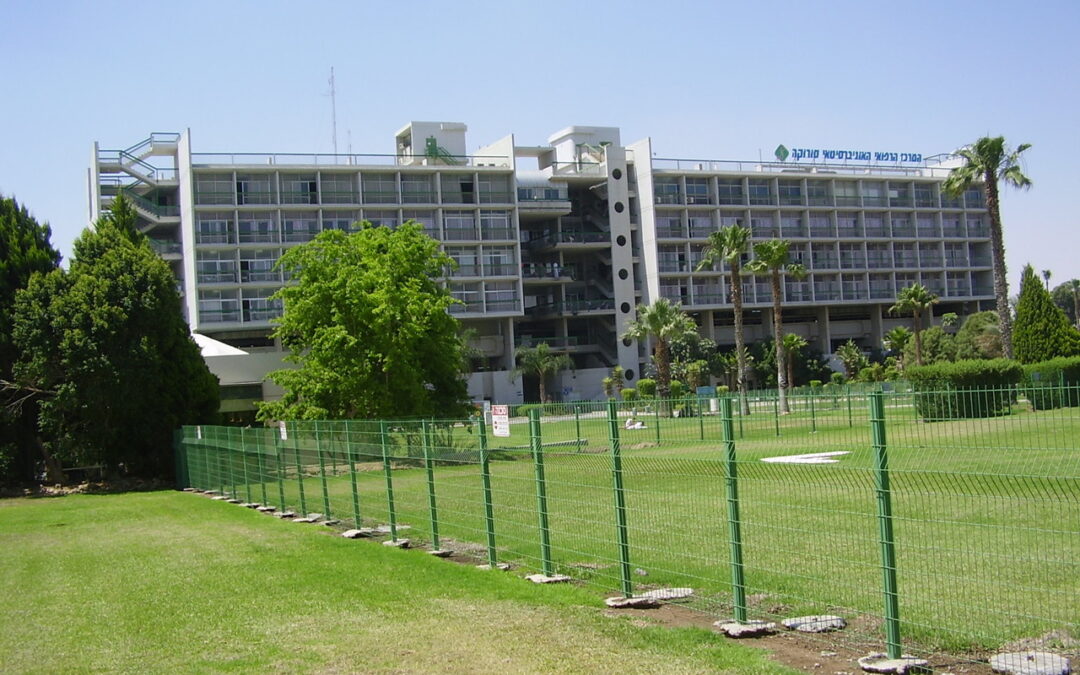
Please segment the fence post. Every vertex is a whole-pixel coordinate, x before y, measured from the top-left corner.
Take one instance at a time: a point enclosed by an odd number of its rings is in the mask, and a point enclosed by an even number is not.
[[[441,550],[440,544],[434,470],[433,469],[431,429],[427,420],[421,420],[422,444],[428,492],[428,501],[431,527],[432,545],[433,551]]]
[[[323,509],[324,517],[329,519],[331,515],[325,460],[323,449],[322,436],[319,430],[319,423],[317,420],[314,424],[315,443],[319,466],[320,480],[323,502]]]
[[[615,508],[617,541],[619,553],[621,588],[624,597],[628,598],[632,597],[632,586],[628,534],[627,518],[624,492],[618,419],[615,401],[609,399],[607,403],[607,417],[609,432],[609,439],[612,461],[612,471]]]
[[[297,473],[299,500],[301,516],[307,516],[306,499],[303,480],[303,470],[299,445],[299,439],[294,439],[294,456]]]
[[[227,495],[226,488],[226,467],[225,463],[226,453],[221,445],[215,446],[215,453],[217,469],[217,481],[220,485],[220,495]],[[204,429],[204,436],[211,430],[209,429]]]
[[[850,384],[846,385],[847,389],[847,407],[849,423],[849,428],[853,426],[852,406],[851,395],[851,389]]]
[[[544,471],[543,455],[539,409],[530,409],[529,417],[530,442],[534,463],[538,520],[540,537],[542,572],[548,576],[553,576],[554,570],[551,558],[550,536],[547,505],[546,486]]]
[[[816,418],[814,400],[814,395],[812,389],[809,394],[809,407],[811,419],[812,433],[816,433]]]
[[[901,658],[901,653],[898,597],[892,515],[883,396],[881,390],[869,393],[872,440],[875,458],[875,480],[879,526],[885,608],[886,647],[889,658]]]
[[[343,422],[345,439],[344,443],[345,447],[345,451],[344,455],[349,467],[350,482],[352,498],[353,516],[354,528],[361,528],[361,519],[359,495],[357,483],[356,466],[357,457],[353,454],[352,431],[350,428],[351,422],[347,420]]]
[[[240,428],[239,432],[240,439],[239,446],[242,462],[242,473],[245,486],[246,503],[252,503],[252,487],[251,480],[248,473],[247,448],[246,436],[244,428]]]
[[[722,422],[722,438],[725,450],[727,511],[730,547],[731,568],[735,621],[739,623],[747,623],[744,570],[742,554],[741,529],[737,480],[737,471],[732,414],[731,397],[720,398],[720,410]]]
[[[654,401],[654,422],[656,443],[658,447],[661,443],[660,416],[660,409],[662,405],[669,405],[669,402],[662,402],[662,399],[656,398]]]
[[[266,431],[259,430],[258,436],[260,440],[256,449],[256,464],[258,472],[262,499],[260,503],[264,505],[268,504],[266,466],[263,453],[263,441]]]
[[[697,407],[696,411],[699,418],[699,434],[700,440],[704,441],[704,399],[698,394],[696,398]],[[687,403],[691,400],[688,396]]]
[[[386,491],[387,497],[390,532],[392,541],[397,541],[397,532],[396,517],[393,490],[392,469],[391,467],[388,428],[386,421],[380,421],[380,439],[386,484]]]
[[[749,412],[749,402],[745,394],[741,394],[742,400],[743,401],[738,418],[738,423],[739,439],[745,439],[743,424],[744,410]]]
[[[235,465],[235,459],[236,451],[232,446],[232,428],[226,430],[225,446],[230,458],[229,467],[230,481],[232,490],[231,495],[231,499],[239,499],[239,493],[237,479],[237,475],[238,471]]]
[[[582,449],[581,427],[580,420],[580,404],[574,404],[575,417],[576,437],[577,441],[576,446],[576,451],[580,452]]]
[[[778,438],[781,435],[779,421],[779,409],[778,405],[779,397],[778,393],[774,398],[774,418],[775,434]]]
[[[282,449],[281,436],[284,423],[282,422],[274,435],[275,443],[276,471],[278,488],[279,506],[281,512],[287,511],[284,487],[284,461]]]
[[[497,563],[495,530],[489,458],[487,443],[486,424],[482,411],[478,423],[478,432],[484,505],[485,509],[485,522],[486,528],[488,564],[492,569],[496,568]]]

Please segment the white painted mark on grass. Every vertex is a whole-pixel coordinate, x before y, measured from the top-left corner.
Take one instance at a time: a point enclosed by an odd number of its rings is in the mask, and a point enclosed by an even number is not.
[[[832,457],[849,454],[849,451],[832,451],[834,452],[815,453],[762,458],[762,462],[777,463],[808,464],[821,464],[838,463],[838,459],[833,459]]]

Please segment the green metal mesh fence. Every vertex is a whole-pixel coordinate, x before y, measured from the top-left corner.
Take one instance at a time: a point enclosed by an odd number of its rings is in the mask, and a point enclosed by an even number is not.
[[[975,660],[1009,647],[1034,647],[1076,656],[1080,628],[1080,390],[1028,396],[1016,389],[957,391],[820,389],[789,395],[787,414],[775,396],[571,404],[551,414],[510,419],[509,436],[496,437],[481,419],[299,422],[266,429],[186,427],[179,438],[182,472],[192,487],[304,514],[314,512],[356,527],[380,527],[391,535],[492,564],[505,562],[551,575],[560,573],[621,596],[678,586],[694,589],[686,605],[719,618],[770,620],[817,614],[841,615],[850,628],[828,639],[862,649],[884,645],[889,654],[912,653],[947,663],[957,658]]]

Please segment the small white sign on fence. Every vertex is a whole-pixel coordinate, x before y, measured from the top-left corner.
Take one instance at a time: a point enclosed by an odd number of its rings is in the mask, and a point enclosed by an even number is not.
[[[510,437],[509,412],[507,405],[491,405],[492,431],[493,435],[499,437]]]
[[[287,425],[285,421],[279,421],[280,438],[284,441],[288,440]]]

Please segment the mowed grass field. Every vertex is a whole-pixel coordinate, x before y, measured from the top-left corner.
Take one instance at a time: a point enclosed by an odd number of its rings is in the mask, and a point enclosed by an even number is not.
[[[1052,630],[1080,631],[1080,410],[1032,411],[1022,402],[1011,416],[925,423],[917,420],[907,396],[888,397],[886,415],[903,636],[912,649],[966,651],[993,650],[1013,640],[1038,637]],[[752,616],[773,619],[816,612],[880,618],[884,606],[873,454],[866,400],[822,399],[796,401],[792,415],[774,417],[771,402],[756,403],[753,414],[734,424],[745,570]],[[666,418],[637,410],[647,429],[620,431],[631,564],[636,591],[665,586],[693,586],[695,607],[720,617],[731,616],[731,579],[726,468],[718,416]],[[302,484],[305,509],[352,521],[357,510],[366,526],[390,521],[377,427],[328,423],[290,428],[289,441],[273,441],[276,431],[249,430],[247,438],[201,446],[191,457],[193,474],[203,487],[235,489],[242,498],[299,508]],[[552,558],[558,571],[611,590],[620,588],[611,459],[606,419],[599,412],[545,419],[541,425]],[[428,451],[436,460],[430,479],[423,463],[422,433],[403,425],[387,425],[394,458],[392,480],[397,522],[411,527],[399,535],[430,542],[433,535],[429,487],[434,484],[438,528],[445,547],[484,555],[487,532],[476,428],[434,426]],[[528,425],[517,420],[509,438],[488,438],[497,557],[538,570],[541,562],[535,467],[528,449]],[[843,451],[834,464],[765,463],[763,457]],[[323,482],[315,442],[322,447]],[[233,449],[216,455],[213,446]],[[278,451],[285,465],[277,472]]]
[[[767,660],[763,651],[734,645],[703,629],[667,629],[604,616],[597,595],[575,587],[538,587],[510,574],[483,571],[408,551],[332,536],[327,528],[298,525],[187,493],[161,492],[122,495],[0,500],[0,617],[0,671],[24,673],[91,672],[394,672],[504,673],[655,672],[789,673]]]

